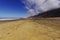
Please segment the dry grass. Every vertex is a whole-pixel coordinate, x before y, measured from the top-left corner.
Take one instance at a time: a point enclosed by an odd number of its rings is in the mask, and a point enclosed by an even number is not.
[[[0,40],[60,40],[60,19],[34,19],[36,20],[32,19],[27,19],[23,20],[13,21],[0,23]]]

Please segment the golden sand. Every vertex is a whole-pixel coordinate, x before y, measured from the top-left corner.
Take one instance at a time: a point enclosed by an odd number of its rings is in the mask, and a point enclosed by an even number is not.
[[[21,20],[9,22],[6,22],[0,23],[0,40],[60,40],[60,18],[59,20],[57,19],[41,19],[37,20],[39,19],[34,20],[30,19],[32,20],[28,19],[25,19],[27,20]]]

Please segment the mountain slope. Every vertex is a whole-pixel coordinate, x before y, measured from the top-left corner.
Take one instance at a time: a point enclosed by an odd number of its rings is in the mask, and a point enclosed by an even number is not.
[[[34,17],[32,18],[36,17],[39,18],[37,17],[42,18],[54,17],[60,17],[60,8],[57,9],[52,10],[42,13],[39,14],[31,17]]]
[[[60,19],[38,19],[40,20],[36,19],[37,20],[31,19],[23,19],[25,20],[21,20],[9,22],[0,23],[0,40],[60,40]]]

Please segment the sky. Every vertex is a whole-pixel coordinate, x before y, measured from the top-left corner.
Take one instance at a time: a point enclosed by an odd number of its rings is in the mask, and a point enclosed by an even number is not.
[[[28,13],[30,16],[39,15],[37,14],[41,13],[51,10],[55,9],[60,8],[60,0],[23,0],[23,2],[25,5],[26,9],[28,9]]]
[[[21,0],[0,0],[0,17],[16,17],[17,18],[26,17],[27,13],[27,10],[21,2]]]
[[[60,1],[58,0],[0,0],[0,17],[10,17],[23,18],[36,15],[43,12],[57,8],[60,8]]]

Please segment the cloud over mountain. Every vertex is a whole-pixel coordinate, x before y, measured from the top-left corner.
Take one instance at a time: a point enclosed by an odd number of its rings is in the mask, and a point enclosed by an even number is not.
[[[33,16],[43,12],[57,8],[60,8],[60,4],[59,6],[60,2],[60,1],[56,0],[22,0],[22,3],[26,6],[24,7],[28,10],[27,14],[28,12],[29,16]]]

